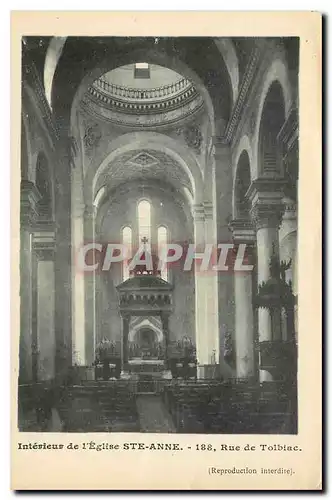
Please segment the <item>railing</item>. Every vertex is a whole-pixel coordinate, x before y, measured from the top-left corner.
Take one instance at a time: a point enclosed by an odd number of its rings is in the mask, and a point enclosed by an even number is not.
[[[151,99],[163,99],[183,91],[188,88],[192,87],[192,83],[188,79],[184,78],[175,83],[170,84],[156,88],[146,89],[131,88],[113,84],[108,82],[102,77],[94,81],[93,86],[112,95],[120,98],[124,98],[132,100]]]

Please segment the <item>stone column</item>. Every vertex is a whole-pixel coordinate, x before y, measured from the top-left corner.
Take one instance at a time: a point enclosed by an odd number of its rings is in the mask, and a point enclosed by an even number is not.
[[[219,338],[218,283],[218,271],[213,270],[213,252],[216,248],[214,221],[212,203],[206,203],[194,206],[195,247],[196,251],[196,255],[202,254],[207,250],[206,242],[210,245],[212,250],[210,261],[206,270],[201,270],[202,259],[195,259],[195,294],[196,342],[196,349],[198,365],[198,378],[204,378],[207,370],[207,366],[219,364]]]
[[[232,235],[229,226],[229,220],[232,214],[232,195],[233,187],[231,171],[232,171],[232,159],[230,146],[222,142],[221,138],[216,137],[214,141],[214,148],[212,148],[212,153],[214,150],[215,174],[215,189],[212,190],[214,194],[215,198],[216,219],[217,223],[217,240],[218,244],[223,244],[232,243]],[[235,330],[234,291],[234,280],[232,272],[226,271],[218,271],[218,283],[219,337],[220,346],[224,346],[226,333],[232,335]],[[224,349],[221,347],[220,352],[220,370],[223,377],[228,378],[236,376],[235,372],[229,364],[224,361]]]
[[[203,374],[204,370],[203,366],[209,363],[208,350],[205,333],[206,325],[206,315],[205,311],[206,303],[206,296],[204,288],[204,276],[200,272],[200,262],[195,261],[195,315],[196,337],[196,354],[198,366],[198,377],[200,378],[204,376]],[[200,252],[204,252],[205,244],[205,221],[204,208],[203,204],[194,206],[193,214],[194,220],[195,242],[196,253]]]
[[[56,344],[54,323],[55,307],[55,289],[54,260],[55,238],[54,231],[44,231],[40,232],[36,231],[33,236],[33,248],[36,258],[36,327],[37,325],[36,345],[38,350],[37,367],[37,380],[42,381],[54,379],[55,374],[55,366]]]
[[[95,359],[96,326],[95,324],[96,316],[96,312],[95,301],[96,297],[95,282],[95,271],[93,270],[88,271],[86,270],[84,274],[85,290],[85,362],[87,366],[92,366]],[[92,205],[91,207],[86,207],[84,214],[84,237],[85,243],[95,243],[95,209]],[[89,264],[92,265],[96,263],[96,255],[93,250],[90,250],[91,259],[89,260]]]
[[[168,370],[169,368],[169,314],[165,313],[162,313],[161,316],[162,327],[164,339],[165,357],[165,369]]]
[[[271,277],[270,268],[270,260],[273,255],[279,260],[279,228],[283,211],[283,202],[282,204],[284,183],[282,180],[268,179],[258,179],[253,181],[248,191],[248,196],[252,204],[251,213],[253,221],[256,227],[257,251],[257,270],[258,286],[266,281]],[[271,317],[269,310],[261,307],[258,311],[258,316],[259,342],[268,341],[281,340],[281,317],[278,311]],[[272,380],[272,376],[267,372],[261,369],[260,376],[260,381],[266,381]]]
[[[251,378],[255,376],[255,361],[254,338],[254,319],[252,290],[253,282],[253,271],[240,271],[234,270],[235,300],[235,339],[236,361],[236,370],[238,378]],[[233,233],[233,240],[235,245],[244,244],[246,248],[250,255],[255,239],[255,233],[250,221],[243,219],[232,220],[231,226]]]
[[[72,364],[72,321],[71,288],[72,282],[71,275],[72,271],[71,246],[71,174],[72,166],[71,162],[70,141],[68,133],[69,129],[69,123],[65,119],[61,124],[59,116],[59,128],[61,135],[57,144],[57,164],[54,169],[55,183],[55,208],[56,240],[55,265],[55,317],[56,349],[56,373],[61,379],[66,376],[69,368]]]
[[[121,378],[127,378],[128,374],[128,342],[129,330],[130,318],[130,314],[122,313],[122,342],[121,365]]]
[[[33,226],[37,217],[37,205],[40,195],[32,182],[26,180],[22,180],[21,185],[21,220],[20,243],[20,327],[19,350],[19,383],[26,383],[31,382],[33,377],[32,368],[32,340],[33,336],[32,331],[32,247],[31,234]]]
[[[215,222],[212,203],[206,202],[204,203],[205,223],[205,240],[206,244],[212,245],[212,254],[210,264],[204,274],[205,309],[206,313],[205,320],[206,341],[208,350],[208,364],[219,364],[219,317],[218,284],[218,271],[213,269],[213,253],[215,258],[217,257],[217,246]]]
[[[288,262],[292,260],[290,268],[285,273],[285,279],[292,282],[292,289],[295,296],[297,295],[297,209],[296,202],[292,199],[286,196],[283,200],[285,208],[279,233],[279,240],[281,244],[280,251],[280,260]],[[290,315],[294,316],[294,324],[292,328],[290,328],[290,324],[287,324],[287,315],[285,310],[282,311],[282,336],[283,340],[289,340],[294,335],[293,328],[297,333],[297,307],[295,304],[295,311],[289,311]],[[291,320],[289,316],[289,321]]]
[[[85,274],[83,270],[78,267],[78,255],[80,250],[84,244],[84,205],[79,204],[72,208],[72,261],[73,263],[72,276],[72,360],[74,365],[84,366],[86,364],[85,347],[85,289],[84,284]]]

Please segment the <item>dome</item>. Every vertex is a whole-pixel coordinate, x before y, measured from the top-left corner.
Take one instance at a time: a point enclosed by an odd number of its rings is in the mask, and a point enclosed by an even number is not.
[[[90,104],[96,110],[99,106],[99,113],[113,121],[133,125],[150,124],[152,117],[155,122],[165,122],[177,120],[185,117],[200,109],[203,104],[203,100],[191,81],[174,71],[158,65],[145,63],[136,63],[119,67],[104,74],[93,82],[89,89],[86,98],[90,100]],[[141,118],[136,120],[137,116]]]

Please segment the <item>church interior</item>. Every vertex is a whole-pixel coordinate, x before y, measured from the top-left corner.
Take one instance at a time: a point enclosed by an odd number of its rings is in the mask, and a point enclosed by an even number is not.
[[[299,44],[297,38],[121,37],[22,37],[22,68],[20,226],[20,326],[18,380],[18,424],[20,431],[63,432],[160,432],[246,434],[297,434],[297,229]],[[252,264],[250,271],[198,269],[198,256],[193,267],[184,272],[182,260],[160,267],[159,250],[163,245],[175,243],[185,249],[193,245],[200,256],[207,246],[229,245],[233,250],[245,245],[247,262]],[[126,260],[115,259],[106,271],[101,264],[101,257],[106,258],[108,245],[122,244],[128,250]],[[135,251],[142,246],[153,267],[140,263],[130,266]],[[80,269],[79,257],[87,246],[91,249],[84,256],[88,268]]]

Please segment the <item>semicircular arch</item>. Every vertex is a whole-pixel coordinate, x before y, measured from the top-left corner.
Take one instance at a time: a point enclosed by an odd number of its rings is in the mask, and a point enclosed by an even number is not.
[[[258,106],[257,115],[255,122],[255,129],[252,142],[253,146],[254,160],[252,164],[253,168],[252,173],[252,179],[259,177],[259,144],[261,124],[265,103],[272,85],[276,82],[280,85],[282,91],[285,116],[287,118],[292,106],[292,90],[287,67],[284,61],[280,59],[276,59],[270,65],[263,78],[263,83],[261,91],[259,92],[260,98]]]
[[[188,148],[184,146],[174,139],[159,133],[153,132],[131,132],[121,136],[110,143],[109,148],[103,161],[98,165],[91,166],[88,170],[84,182],[84,191],[86,203],[89,204],[94,197],[94,193],[100,176],[106,171],[115,159],[128,152],[132,151],[148,149],[150,151],[154,151],[161,152],[167,155],[181,167],[184,176],[189,180],[193,196],[195,201],[202,191],[203,177],[199,166],[195,158]]]
[[[77,39],[69,37],[66,41],[54,75],[52,87],[52,101],[54,113],[59,120],[65,120],[69,123],[73,112],[86,91],[93,81],[110,71],[119,67],[141,61],[162,66],[177,72],[192,81],[203,98],[211,123],[213,136],[215,132],[215,120],[223,119],[227,121],[230,116],[218,116],[224,112],[228,114],[227,104],[232,93],[231,84],[235,77],[229,74],[229,64],[226,63],[223,55],[210,38],[206,43],[207,57],[214,58],[219,54],[218,66],[214,70],[220,73],[220,78],[225,80],[223,97],[220,101],[220,94],[215,92],[216,83],[209,88],[204,80],[205,70],[199,66],[190,49],[190,41],[178,41],[176,46],[167,39],[162,39],[158,45],[151,43],[154,39],[141,38],[133,43],[127,39],[101,38],[96,45],[87,36],[81,39],[78,56],[72,57],[77,50]],[[219,106],[222,102],[226,107]],[[208,62],[205,67],[209,68]]]

